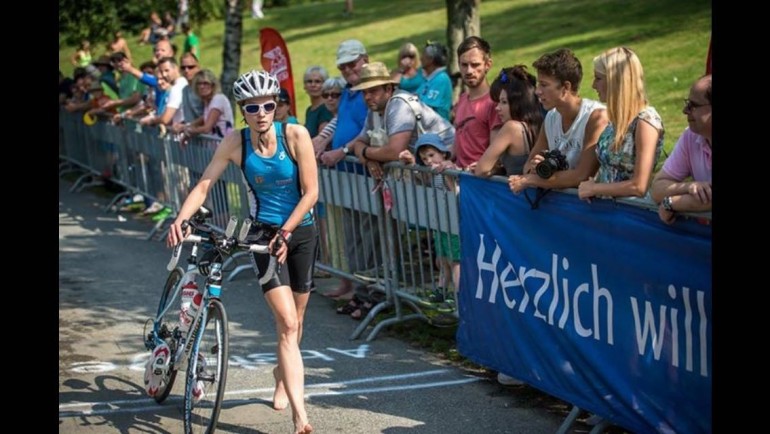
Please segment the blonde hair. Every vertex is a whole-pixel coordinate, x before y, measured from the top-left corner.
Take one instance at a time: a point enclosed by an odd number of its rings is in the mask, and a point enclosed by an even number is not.
[[[412,56],[415,61],[414,66],[415,70],[421,66],[419,52],[416,46],[412,42],[408,42],[403,44],[400,48],[398,53],[398,57],[396,65],[400,65],[400,61],[403,56],[408,54]]]
[[[214,72],[209,69],[202,69],[196,73],[192,80],[193,91],[199,96],[197,84],[199,80],[203,80],[212,83],[212,95],[219,93],[219,84],[216,76]]]
[[[648,104],[644,83],[643,69],[640,60],[634,51],[626,47],[615,47],[594,58],[593,62],[595,71],[605,76],[607,99],[606,103],[608,116],[614,127],[615,133],[612,150],[617,151],[620,147],[624,137],[632,121]]]

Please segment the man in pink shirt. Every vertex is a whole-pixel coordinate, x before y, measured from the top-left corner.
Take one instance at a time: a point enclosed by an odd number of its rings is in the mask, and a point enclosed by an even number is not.
[[[454,125],[456,129],[455,145],[453,151],[456,158],[456,166],[465,169],[473,169],[491,142],[491,136],[501,127],[502,123],[495,109],[496,105],[489,95],[490,87],[485,76],[492,67],[491,49],[488,42],[478,36],[469,36],[457,47],[458,61],[462,79],[467,89],[459,98],[455,106]]]
[[[699,212],[712,211],[712,113],[711,98],[712,76],[707,74],[696,81],[691,88],[689,96],[682,111],[687,117],[689,126],[678,140],[672,153],[654,179],[651,191],[652,198],[659,204],[659,217],[667,224],[674,223],[677,212]],[[684,181],[690,177],[692,181]]]

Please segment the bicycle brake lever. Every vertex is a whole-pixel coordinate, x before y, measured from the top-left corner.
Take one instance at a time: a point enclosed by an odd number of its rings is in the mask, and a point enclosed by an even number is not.
[[[172,255],[168,264],[167,265],[167,271],[172,271],[176,266],[180,257],[183,244],[181,242],[175,246],[172,252]]]

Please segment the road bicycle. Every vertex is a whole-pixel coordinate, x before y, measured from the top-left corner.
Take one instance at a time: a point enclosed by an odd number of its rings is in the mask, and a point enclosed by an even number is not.
[[[220,299],[222,288],[223,264],[225,259],[237,251],[246,251],[261,254],[271,254],[267,272],[260,280],[260,284],[267,282],[275,274],[276,258],[269,252],[267,243],[257,244],[246,242],[252,225],[249,219],[243,220],[238,236],[233,237],[239,219],[232,216],[223,234],[205,221],[212,215],[208,209],[202,207],[193,217],[181,225],[184,232],[189,227],[193,230],[184,240],[174,248],[167,268],[170,272],[163,288],[156,316],[145,323],[144,340],[146,349],[153,351],[157,346],[165,343],[170,353],[168,366],[153,366],[153,373],[161,379],[153,398],[160,404],[169,396],[179,370],[186,370],[184,401],[184,431],[189,434],[197,432],[214,433],[225,392],[228,355],[228,320],[225,308]],[[194,280],[201,289],[201,301],[187,332],[183,333],[179,327],[180,304],[175,302],[180,296],[184,284]],[[177,265],[184,243],[192,244],[186,270]]]

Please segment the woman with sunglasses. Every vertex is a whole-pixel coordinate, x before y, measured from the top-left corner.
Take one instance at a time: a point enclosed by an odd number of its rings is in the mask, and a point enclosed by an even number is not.
[[[248,183],[254,206],[252,218],[255,222],[251,229],[262,232],[280,266],[276,275],[262,286],[264,297],[273,314],[276,323],[278,364],[273,371],[276,382],[272,408],[279,410],[291,405],[295,434],[309,434],[314,428],[309,424],[304,402],[304,369],[299,347],[303,329],[303,320],[313,283],[313,272],[318,239],[312,209],[318,198],[318,178],[316,162],[309,134],[303,125],[273,122],[280,88],[277,77],[264,71],[252,70],[241,75],[233,84],[234,97],[248,127],[226,136],[216,150],[201,179],[187,197],[169,231],[166,244],[171,248],[183,240],[182,222],[190,218],[204,202],[212,186],[231,162],[241,168]],[[267,268],[269,257],[254,254],[252,259],[262,274]]]
[[[313,137],[312,141],[317,157],[322,153],[328,149],[336,129],[337,121],[337,114],[342,93],[346,85],[345,81],[342,77],[338,76],[326,79],[322,85],[321,96],[324,102],[324,107],[332,114],[332,118],[324,127],[317,136]]]
[[[193,90],[203,103],[204,107],[203,116],[192,121],[184,128],[184,132],[187,136],[201,134],[213,135],[223,139],[233,129],[234,121],[234,117],[230,103],[227,97],[219,91],[218,81],[214,72],[209,69],[202,69],[194,75],[192,82]]]
[[[393,80],[399,83],[399,89],[405,90],[414,94],[420,86],[425,80],[425,76],[422,71],[417,47],[412,42],[407,42],[400,47],[398,57],[398,66],[394,68],[391,75]]]
[[[594,80],[592,86],[598,94],[601,102],[606,104],[607,112],[610,122],[600,136],[595,149],[600,166],[596,176],[580,183],[578,187],[579,198],[589,201],[593,197],[647,197],[655,165],[663,147],[664,129],[661,118],[655,108],[649,105],[645,89],[643,69],[639,58],[634,51],[625,47],[615,47],[594,58]]]

